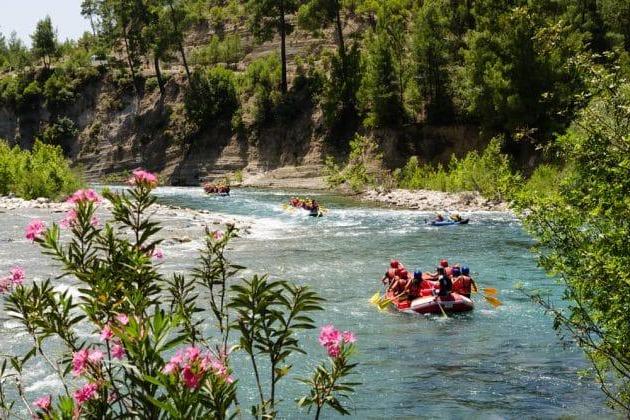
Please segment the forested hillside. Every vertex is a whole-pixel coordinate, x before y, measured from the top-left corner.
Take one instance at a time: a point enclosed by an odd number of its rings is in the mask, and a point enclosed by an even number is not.
[[[588,98],[582,95],[587,82],[584,67],[619,67],[621,73],[628,72],[630,41],[630,4],[624,0],[533,0],[529,1],[469,0],[245,0],[83,0],[82,12],[93,28],[79,40],[59,42],[50,18],[41,20],[32,36],[32,49],[14,35],[0,38],[0,137],[27,148],[38,138],[47,143],[58,144],[94,178],[143,166],[162,172],[172,183],[194,184],[204,177],[223,176],[241,171],[258,172],[295,164],[304,176],[316,175],[328,154],[343,160],[356,133],[375,139],[389,168],[400,167],[414,154],[423,162],[448,162],[450,155],[483,148],[493,136],[502,135],[503,149],[525,173],[541,162],[558,163],[555,138],[564,132]]]

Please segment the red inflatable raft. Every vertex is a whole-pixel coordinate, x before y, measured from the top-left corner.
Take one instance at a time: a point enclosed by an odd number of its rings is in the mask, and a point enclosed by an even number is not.
[[[439,297],[430,295],[419,297],[411,301],[395,299],[391,291],[387,293],[387,298],[392,300],[392,302],[400,312],[410,313],[433,314],[438,314],[442,313],[441,306],[445,313],[454,313],[470,311],[474,309],[474,304],[472,300],[464,296],[457,293],[452,293],[448,296]],[[425,288],[423,295],[428,294],[429,290]]]

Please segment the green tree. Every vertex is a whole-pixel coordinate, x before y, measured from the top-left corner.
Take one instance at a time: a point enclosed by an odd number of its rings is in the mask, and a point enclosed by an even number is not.
[[[292,33],[293,29],[293,25],[287,21],[286,15],[295,13],[298,9],[299,4],[298,0],[247,0],[246,7],[250,16],[250,28],[255,37],[260,41],[266,41],[271,40],[275,32],[279,33],[280,37],[281,75],[281,90],[283,94],[288,91],[287,74],[286,37]]]
[[[420,96],[420,101],[430,122],[447,122],[452,114],[452,105],[450,87],[449,67],[454,59],[453,44],[449,37],[449,28],[450,22],[449,9],[450,5],[447,0],[428,0],[418,9],[412,31],[411,57],[413,61],[414,83]]]
[[[403,106],[399,94],[400,88],[390,44],[383,31],[371,34],[367,39],[368,48],[366,53],[363,77],[359,93],[359,101],[363,110],[367,113],[366,124],[370,126],[388,126],[398,123],[403,115]]]
[[[55,56],[57,52],[57,35],[56,31],[53,27],[50,16],[47,16],[37,23],[35,31],[31,36],[33,44],[33,53],[36,58],[41,58],[46,68],[49,68],[53,56]]]
[[[630,176],[630,84],[621,75],[588,65],[581,69],[593,83],[585,97],[592,98],[589,105],[579,113],[578,117],[566,134],[559,139],[563,153],[572,170],[560,185],[559,192],[551,197],[528,195],[519,198],[519,208],[524,211],[525,225],[538,242],[535,248],[541,266],[564,286],[563,298],[567,304],[558,305],[538,293],[532,297],[554,316],[554,326],[563,336],[567,335],[581,347],[592,364],[592,373],[613,406],[624,410],[624,417],[630,415],[630,275],[628,269],[630,262]]]

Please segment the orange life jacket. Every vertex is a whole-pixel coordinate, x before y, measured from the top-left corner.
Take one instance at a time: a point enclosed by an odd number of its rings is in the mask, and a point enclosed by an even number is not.
[[[472,279],[468,276],[461,275],[453,280],[453,292],[463,295],[470,296],[472,289]]]

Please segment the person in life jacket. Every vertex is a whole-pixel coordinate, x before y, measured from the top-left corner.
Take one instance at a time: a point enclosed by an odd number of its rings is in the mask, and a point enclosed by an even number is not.
[[[446,273],[444,267],[438,267],[438,283],[439,285],[438,296],[449,296],[452,291],[453,284],[450,277]]]
[[[473,279],[470,276],[470,271],[467,266],[463,266],[461,270],[461,274],[458,279],[459,283],[458,288],[463,292],[459,293],[469,298],[470,298],[472,291],[476,292],[478,291],[477,286]]]
[[[435,221],[439,222],[443,222],[445,220],[442,214],[440,213],[439,212],[436,216]]]
[[[413,273],[413,279],[408,283],[406,291],[407,299],[411,301],[416,298],[421,296],[422,287],[425,282],[422,279],[422,271],[417,269]]]

